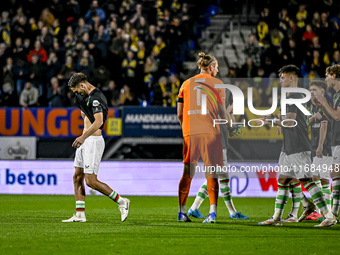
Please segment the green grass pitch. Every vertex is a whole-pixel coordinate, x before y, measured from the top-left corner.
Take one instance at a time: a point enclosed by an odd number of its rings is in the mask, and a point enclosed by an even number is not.
[[[202,219],[193,219],[192,223],[177,223],[177,197],[129,197],[131,201],[131,207],[130,214],[126,222],[120,222],[120,214],[116,204],[106,197],[102,196],[87,196],[86,201],[87,223],[62,223],[61,220],[71,217],[74,212],[74,197],[68,196],[0,195],[0,254],[93,254],[97,255],[110,254],[277,254],[338,254],[340,247],[340,224],[329,228],[317,229],[312,227],[318,222],[286,223],[283,227],[257,226],[257,222],[271,217],[274,206],[274,198],[234,198],[234,204],[238,210],[251,218],[251,220],[231,220],[222,199],[219,200],[217,224],[202,224]],[[201,207],[201,212],[206,216],[209,208],[207,199]],[[187,204],[187,210],[195,198],[190,197]],[[290,200],[286,206],[290,208]]]

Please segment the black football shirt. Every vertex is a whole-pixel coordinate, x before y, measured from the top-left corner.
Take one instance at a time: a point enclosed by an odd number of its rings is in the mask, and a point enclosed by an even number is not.
[[[296,119],[297,125],[294,127],[282,127],[283,137],[283,146],[282,151],[288,155],[307,151],[311,151],[311,146],[310,141],[308,135],[308,123],[307,125],[308,120],[306,115],[302,111],[298,109],[295,104],[288,105],[287,103],[286,108],[286,113],[293,112],[291,113],[296,113]],[[292,98],[300,99],[306,96],[302,93],[290,93],[287,97],[287,99]],[[286,119],[286,116],[281,115],[281,119],[284,120]]]
[[[108,106],[106,98],[102,92],[97,88],[96,88],[86,97],[84,97],[77,93],[75,93],[76,97],[76,104],[86,116],[87,116],[91,123],[95,122],[94,114],[102,112],[103,114],[103,123],[100,129],[103,129],[105,123],[107,119],[108,111]]]

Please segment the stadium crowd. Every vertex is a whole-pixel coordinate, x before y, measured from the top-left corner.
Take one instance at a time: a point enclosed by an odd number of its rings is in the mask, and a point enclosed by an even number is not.
[[[167,106],[175,106],[180,83],[179,76],[180,72],[185,72],[182,63],[191,58],[190,52],[197,46],[197,18],[193,16],[203,8],[194,1],[164,0],[86,0],[82,1],[70,0],[32,0],[28,1],[10,0],[2,3],[0,35],[0,73],[1,85],[0,106],[21,106],[25,107],[42,106],[56,107],[73,105],[72,95],[66,83],[73,73],[82,72],[88,76],[90,82],[103,91],[108,100],[109,106],[149,104]]]
[[[240,0],[237,4],[230,0],[221,1],[215,0],[206,1],[205,4],[192,0],[86,0],[79,2],[75,0],[33,0],[27,1],[11,0],[3,3],[0,21],[0,106],[48,106],[53,107],[73,105],[72,95],[67,86],[67,81],[74,72],[82,72],[89,77],[89,81],[102,90],[108,100],[109,106],[130,105],[145,105],[176,106],[177,95],[182,82],[180,74],[186,72],[183,62],[196,59],[192,51],[199,48],[197,41],[200,36],[200,16],[211,4],[218,5],[219,12],[241,11],[241,7],[245,0]],[[230,66],[228,74],[220,74],[221,79],[225,76],[232,78],[240,77],[249,79],[239,86],[246,88],[250,85],[257,88],[254,92],[254,106],[271,106],[272,87],[279,87],[277,71],[282,65],[295,64],[301,68],[301,77],[311,79],[323,77],[327,66],[340,63],[340,9],[333,0],[321,0],[317,5],[302,1],[291,0],[284,2],[265,0],[252,7],[260,17],[251,34],[246,39],[245,46],[246,62],[241,66]],[[307,88],[308,84],[307,80],[300,85]],[[229,60],[230,64],[236,60]]]
[[[291,1],[263,1],[263,5],[258,7],[259,19],[253,32],[246,40],[244,53],[246,54],[246,62],[239,68],[233,65],[228,75],[231,79],[237,77],[250,78],[252,86],[258,88],[254,95],[254,106],[270,106],[272,89],[274,86],[280,88],[278,80],[272,78],[278,78],[277,72],[283,65],[293,64],[299,67],[301,71],[301,78],[300,87],[308,88],[309,81],[318,78],[324,79],[326,67],[336,64],[340,64],[340,8],[339,4],[331,0],[324,0],[320,1],[316,4],[310,2],[290,0]],[[335,91],[329,91],[327,96],[330,100],[331,95]]]

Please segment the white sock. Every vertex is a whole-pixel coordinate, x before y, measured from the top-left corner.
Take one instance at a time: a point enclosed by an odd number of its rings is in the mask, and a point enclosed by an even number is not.
[[[319,188],[322,192],[322,189],[321,180],[317,180],[316,182],[315,180],[315,183]],[[320,210],[316,205],[316,209],[315,212],[320,214],[321,211]]]
[[[77,201],[76,202],[76,215],[79,217],[85,217],[85,201],[79,201],[81,200]]]
[[[120,196],[119,195],[117,192],[113,191],[112,192],[109,196],[109,198],[110,198],[119,205],[124,205],[125,203],[124,199]]]
[[[178,212],[186,213],[186,206],[184,205],[179,205],[179,209]]]
[[[217,214],[217,205],[216,204],[212,204],[211,206],[210,204],[210,209],[209,214],[215,212],[213,213]]]
[[[304,207],[308,207],[311,203],[304,195],[301,201],[301,202],[303,206]]]

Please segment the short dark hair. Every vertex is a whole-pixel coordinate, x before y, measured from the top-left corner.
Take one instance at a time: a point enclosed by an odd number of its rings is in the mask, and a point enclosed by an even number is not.
[[[326,73],[329,73],[331,75],[336,74],[336,78],[340,78],[340,66],[339,64],[335,64],[335,65],[330,66],[326,68]]]
[[[279,71],[279,74],[284,73],[288,73],[293,74],[297,76],[299,76],[300,70],[297,66],[293,65],[285,65],[287,66],[283,66]]]
[[[327,89],[327,85],[326,82],[325,82],[321,80],[313,80],[309,83],[309,87],[314,86],[316,86],[320,88],[320,89],[324,89],[325,93]]]
[[[85,74],[81,73],[76,73],[72,75],[68,82],[68,86],[71,88],[77,87],[81,82],[87,82],[87,76]]]

